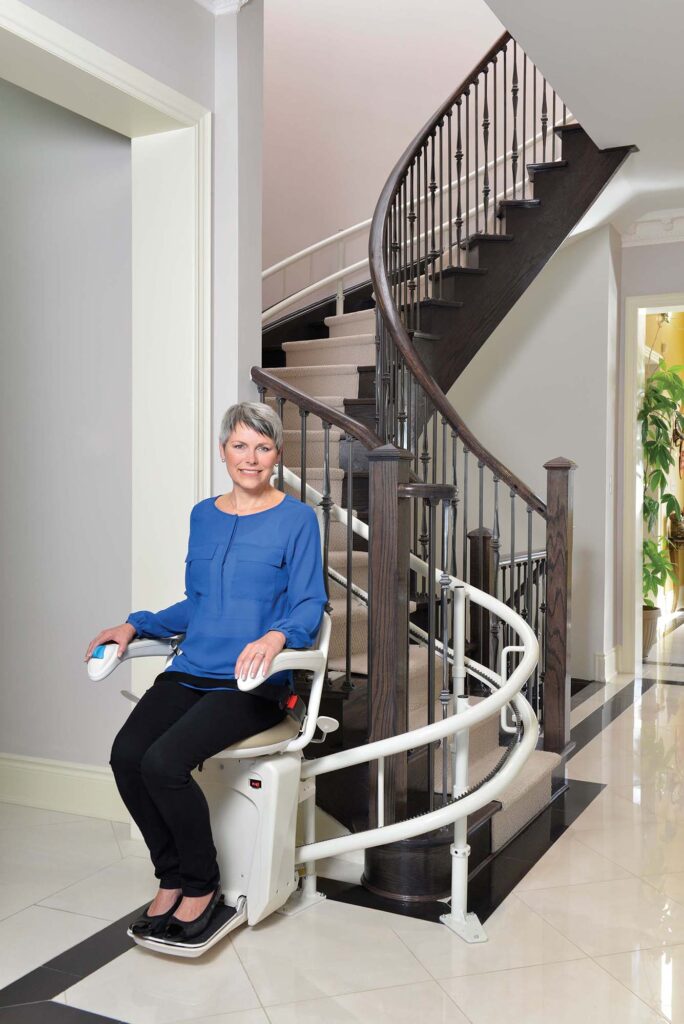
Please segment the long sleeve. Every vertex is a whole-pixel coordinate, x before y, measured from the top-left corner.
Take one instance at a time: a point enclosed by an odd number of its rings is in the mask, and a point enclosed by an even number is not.
[[[190,601],[186,599],[157,612],[153,612],[145,610],[131,613],[125,621],[134,626],[138,635],[145,638],[161,638],[187,632],[190,609]]]
[[[324,585],[319,528],[314,511],[309,509],[300,528],[295,531],[288,545],[286,557],[289,568],[287,595],[288,605],[286,614],[269,626],[269,630],[278,630],[285,635],[287,648],[307,648],[312,646],[316,638],[327,599]]]

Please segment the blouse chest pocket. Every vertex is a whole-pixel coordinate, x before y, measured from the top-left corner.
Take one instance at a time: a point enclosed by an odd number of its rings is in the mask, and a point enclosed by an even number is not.
[[[277,581],[281,575],[280,571],[284,562],[284,549],[276,546],[245,543],[236,548],[230,587],[231,597],[258,599],[269,602],[273,599]]]
[[[217,548],[217,544],[191,544],[186,557],[186,591],[188,595],[201,596],[209,595],[211,588],[211,569]]]

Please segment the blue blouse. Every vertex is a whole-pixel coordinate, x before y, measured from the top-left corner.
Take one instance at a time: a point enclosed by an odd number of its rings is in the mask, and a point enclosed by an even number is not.
[[[278,506],[242,517],[221,511],[215,504],[216,498],[207,498],[193,507],[190,518],[190,534],[186,560],[185,599],[158,612],[140,611],[132,613],[127,620],[141,637],[159,638],[181,633],[186,636],[168,669],[210,679],[225,680],[235,677],[235,663],[245,645],[273,629],[285,634],[287,648],[309,648],[315,641],[327,599],[323,579],[319,526],[313,509],[287,494]],[[291,674],[283,671],[270,677],[268,683],[281,685],[290,682]]]

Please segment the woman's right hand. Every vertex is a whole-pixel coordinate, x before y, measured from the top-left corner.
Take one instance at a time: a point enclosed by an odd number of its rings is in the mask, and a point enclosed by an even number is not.
[[[136,635],[136,630],[130,623],[124,623],[123,624],[103,630],[91,641],[87,649],[85,657],[86,663],[90,658],[93,651],[98,645],[110,642],[117,643],[118,647],[117,656],[122,657],[131,641]]]

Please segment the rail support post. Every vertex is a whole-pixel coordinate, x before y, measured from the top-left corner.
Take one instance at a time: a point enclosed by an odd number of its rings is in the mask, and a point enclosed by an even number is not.
[[[452,870],[450,912],[441,916],[439,920],[468,943],[479,943],[487,940],[486,933],[476,914],[467,911],[468,893],[468,866],[470,850],[467,834],[467,818],[461,817],[454,824],[454,840],[451,846]],[[461,714],[468,710],[468,699],[465,695],[465,595],[463,587],[457,587],[454,592],[453,690],[456,714]],[[450,738],[452,773],[452,793],[454,797],[468,789],[469,730],[463,730]]]

